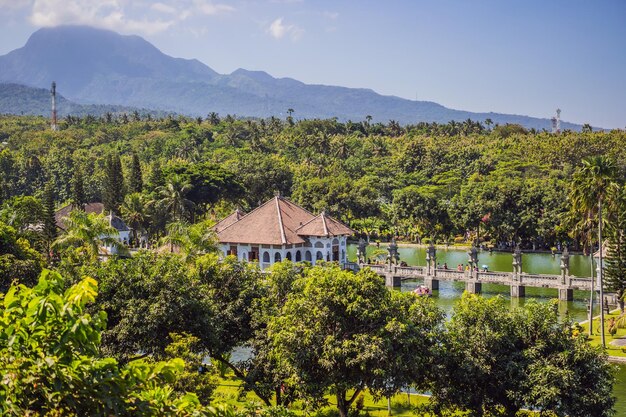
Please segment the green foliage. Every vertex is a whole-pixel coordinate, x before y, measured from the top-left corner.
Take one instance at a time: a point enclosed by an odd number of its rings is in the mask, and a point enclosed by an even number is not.
[[[567,198],[574,171],[584,158],[600,155],[617,162],[617,183],[624,183],[624,131],[578,133],[566,131],[557,136],[546,132],[528,132],[514,125],[497,126],[491,132],[477,122],[424,123],[402,126],[393,121],[385,124],[368,121],[342,123],[335,120],[292,120],[293,125],[277,118],[247,120],[211,115],[206,121],[182,117],[148,118],[135,114],[124,117],[112,114],[101,118],[73,118],[64,121],[62,131],[50,132],[45,118],[0,116],[0,137],[9,138],[9,147],[0,151],[0,186],[3,199],[37,193],[43,177],[50,179],[55,202],[73,200],[72,178],[82,170],[85,200],[102,201],[115,210],[122,204],[125,188],[121,164],[128,168],[126,177],[129,191],[140,191],[144,202],[164,200],[161,193],[176,175],[178,186],[190,183],[184,195],[184,210],[168,210],[156,204],[146,205],[147,220],[143,227],[155,238],[164,234],[167,222],[213,217],[224,205],[252,209],[278,191],[316,213],[324,209],[347,223],[358,225],[358,231],[374,239],[395,234],[410,240],[475,233],[480,223],[480,236],[490,235],[493,244],[518,240],[524,245],[547,249],[560,243],[586,243],[589,227],[589,212],[569,209],[578,202]],[[490,212],[490,221],[480,222]],[[369,228],[372,219],[379,223]]]
[[[121,251],[125,250],[117,240],[118,230],[111,226],[103,214],[87,213],[81,210],[72,210],[68,217],[64,219],[65,226],[65,230],[63,234],[55,240],[52,246],[56,249],[65,250],[61,257],[68,257],[72,261],[97,261],[99,258],[101,247],[107,246],[116,248]]]
[[[171,333],[170,337],[173,341],[165,348],[165,354],[168,359],[181,358],[185,363],[184,370],[177,375],[177,379],[173,386],[177,394],[182,395],[188,392],[192,392],[196,394],[202,404],[209,405],[212,394],[215,389],[217,382],[213,371],[209,365],[203,363],[203,358],[207,352],[200,347],[200,341],[197,337],[184,333],[183,334]]]
[[[129,181],[129,192],[134,193],[141,193],[143,190],[143,176],[141,166],[138,155],[133,152],[132,156],[130,173],[128,181]]]
[[[105,174],[104,179],[102,195],[106,212],[110,211],[119,212],[119,208],[124,201],[125,189],[123,170],[119,154],[115,153],[111,153],[107,157],[105,162],[104,171]]]
[[[356,274],[333,267],[309,269],[304,277],[294,283],[295,290],[289,295],[279,315],[271,319],[268,327],[269,337],[280,363],[291,374],[286,382],[288,389],[295,388],[318,405],[324,404],[324,394],[329,390],[336,397],[338,409],[342,417],[346,416],[351,405],[365,387],[378,396],[390,395],[411,382],[422,389],[427,386],[430,364],[441,339],[441,327],[443,315],[430,300],[387,290],[382,279],[371,271],[365,270]]]
[[[37,251],[32,248],[27,240],[19,238],[15,229],[1,222],[0,223],[0,293],[6,291],[14,280],[27,285],[33,285],[36,281],[42,269],[43,260]]]
[[[558,415],[579,416],[610,416],[615,399],[611,395],[613,376],[605,354],[587,344],[582,335],[575,336],[570,323],[560,323],[555,304],[542,304],[530,301],[521,308],[510,309],[501,297],[488,299],[466,293],[455,308],[452,318],[447,324],[447,342],[433,391],[435,410],[457,408],[478,415],[489,412],[498,415],[513,415],[523,407],[539,408],[547,412],[552,411]]]
[[[105,326],[106,316],[103,312],[88,314],[85,308],[87,304],[93,303],[97,295],[97,284],[92,278],[86,278],[64,291],[64,282],[58,274],[44,271],[36,287],[12,286],[6,294],[0,296],[0,373],[3,377],[0,393],[0,412],[4,415],[146,415],[206,415],[196,397],[190,393],[178,398],[170,386],[185,366],[181,359],[151,364],[138,360],[122,367],[113,359],[99,357],[100,333]]]

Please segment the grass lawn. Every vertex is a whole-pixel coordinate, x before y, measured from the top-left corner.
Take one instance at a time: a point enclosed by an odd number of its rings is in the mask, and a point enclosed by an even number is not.
[[[611,336],[608,331],[609,327],[608,323],[611,318],[617,319],[620,315],[619,310],[615,310],[606,315],[605,313],[605,331],[606,351],[609,356],[623,357],[626,358],[626,346],[616,346],[610,343],[613,341],[622,338],[626,339],[626,328],[619,328],[614,336]],[[594,318],[593,323],[593,334],[589,339],[589,343],[594,346],[598,346],[601,345],[600,327],[600,321],[599,316]],[[582,326],[586,335],[588,332],[588,323],[582,324]]]
[[[239,398],[240,390],[239,392],[240,383],[232,374],[218,380],[219,384],[215,391],[213,397],[216,402],[229,404],[237,408],[245,408],[247,404],[254,403],[262,405],[262,401],[252,393],[248,393],[244,398]],[[413,394],[409,396],[405,393],[394,396],[391,400],[391,415],[401,417],[413,417],[417,415],[413,408],[418,405],[427,403],[428,398],[425,396]],[[385,417],[389,415],[387,407],[387,399],[381,399],[376,403],[369,392],[364,392],[364,407],[363,411],[368,413],[371,417]],[[328,398],[330,406],[320,411],[318,415],[325,416],[331,416],[335,406],[334,398],[330,396]],[[292,406],[292,410],[299,414],[305,415],[304,411],[301,403],[297,403]],[[428,416],[428,414],[419,413],[419,415]]]

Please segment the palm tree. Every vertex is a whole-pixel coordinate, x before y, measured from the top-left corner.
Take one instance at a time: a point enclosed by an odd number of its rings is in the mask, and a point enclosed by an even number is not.
[[[602,307],[603,298],[602,263],[602,233],[603,219],[602,212],[603,204],[612,193],[616,190],[617,186],[616,180],[617,170],[616,166],[613,160],[605,156],[595,156],[583,159],[583,165],[574,175],[573,182],[573,186],[570,196],[572,204],[572,209],[576,212],[589,216],[592,220],[597,218],[598,228],[599,262],[600,268],[598,269],[599,293],[601,306],[600,313],[601,336],[603,348],[605,346],[604,319],[604,310]]]
[[[119,233],[102,214],[86,213],[81,210],[74,210],[64,219],[66,227],[65,233],[55,240],[52,245],[53,248],[61,248],[74,247],[83,249],[91,260],[98,260],[100,249],[103,245],[115,248],[122,251],[123,247],[117,238]]]
[[[193,206],[193,202],[185,197],[191,189],[191,185],[188,181],[177,175],[174,176],[170,177],[165,185],[157,189],[158,197],[156,203],[162,207],[173,221],[178,222],[182,221],[191,210]]]
[[[170,248],[170,252],[174,252],[174,246],[180,247],[180,252],[185,262],[193,261],[196,257],[200,255],[217,251],[217,242],[215,233],[212,229],[213,222],[209,220],[195,224],[189,225],[184,222],[175,222],[167,225],[167,234],[162,239],[163,244],[168,244]]]
[[[126,196],[124,202],[120,208],[122,219],[129,225],[132,230],[133,236],[133,241],[137,245],[138,239],[137,233],[144,228],[147,218],[144,202],[141,193],[133,193]]]

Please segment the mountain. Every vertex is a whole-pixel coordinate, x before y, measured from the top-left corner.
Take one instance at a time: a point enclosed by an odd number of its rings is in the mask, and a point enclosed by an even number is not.
[[[49,89],[30,87],[18,84],[8,83],[0,83],[0,114],[39,115],[50,116],[51,110],[51,99]],[[57,93],[57,113],[60,118],[68,115],[79,116],[85,116],[89,114],[95,116],[101,116],[107,113],[118,115],[123,113],[130,114],[137,110],[142,115],[149,114],[154,117],[166,116],[169,112],[151,110],[118,105],[90,104],[78,104],[67,99],[63,96]]]
[[[362,120],[369,114],[376,121],[396,120],[402,123],[462,121],[469,118],[481,121],[489,118],[495,123],[517,123],[529,128],[550,129],[550,120],[517,115],[494,113],[475,113],[447,108],[434,102],[410,100],[378,94],[372,90],[308,84],[289,78],[275,78],[264,72],[239,69],[229,74],[219,74],[198,60],[174,58],[164,54],[151,44],[138,36],[126,36],[110,31],[81,26],[62,26],[54,28],[44,28],[33,33],[24,46],[0,57],[0,83],[14,83],[41,88],[48,88],[53,80],[57,82],[57,90],[75,103],[106,104],[155,109],[193,115],[205,115],[210,112],[263,117],[283,114],[291,107],[298,118],[323,118],[336,117],[342,120]],[[579,125],[562,122],[562,128],[580,129]]]

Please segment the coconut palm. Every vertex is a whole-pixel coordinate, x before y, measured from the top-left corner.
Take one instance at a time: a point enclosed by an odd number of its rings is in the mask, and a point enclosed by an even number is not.
[[[89,213],[79,210],[74,210],[64,220],[66,227],[65,233],[56,239],[51,246],[54,248],[66,248],[70,247],[81,248],[91,260],[98,260],[100,249],[102,246],[112,247],[119,250],[124,250],[123,246],[118,240],[119,233],[102,214]]]
[[[196,224],[190,225],[184,222],[175,222],[167,225],[167,234],[161,240],[163,244],[169,245],[170,252],[174,252],[174,247],[178,248],[182,257],[186,261],[193,261],[197,256],[217,251],[217,241],[216,236],[211,227],[214,223],[211,221],[205,221]]]
[[[126,196],[124,202],[120,208],[122,218],[132,230],[134,244],[138,243],[138,232],[143,229],[148,218],[146,213],[145,206],[141,193],[133,193]]]
[[[188,181],[183,179],[179,175],[174,175],[168,179],[165,185],[157,189],[158,197],[156,201],[157,204],[162,207],[169,216],[169,218],[175,222],[180,222],[190,213],[193,206],[193,202],[185,197],[191,189],[191,185]]]
[[[584,216],[588,216],[592,221],[597,219],[598,229],[598,239],[600,250],[600,266],[602,263],[602,232],[603,220],[602,211],[603,205],[609,197],[618,187],[616,182],[617,170],[616,166],[613,160],[605,156],[596,156],[583,159],[583,166],[574,174],[572,188],[570,195],[573,211]],[[605,345],[604,322],[604,309],[600,308],[600,315],[601,335],[603,347]],[[600,268],[599,279],[600,286],[599,290],[601,303],[603,299],[603,286],[601,269]]]

